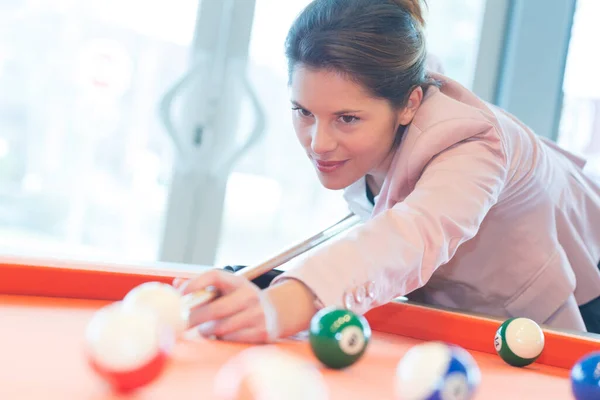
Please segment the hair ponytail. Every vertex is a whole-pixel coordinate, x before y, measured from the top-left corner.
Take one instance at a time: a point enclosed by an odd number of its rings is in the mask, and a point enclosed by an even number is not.
[[[423,14],[423,10],[422,3],[427,7],[425,0],[392,0],[392,2],[396,4],[403,9],[409,13],[412,17],[416,21],[422,26],[420,27],[425,27],[425,20]]]

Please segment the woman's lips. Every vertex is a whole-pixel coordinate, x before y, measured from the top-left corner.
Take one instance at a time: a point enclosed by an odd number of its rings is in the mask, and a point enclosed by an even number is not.
[[[330,173],[337,170],[347,162],[347,160],[339,161],[324,161],[313,159],[317,169],[321,172],[326,173]]]

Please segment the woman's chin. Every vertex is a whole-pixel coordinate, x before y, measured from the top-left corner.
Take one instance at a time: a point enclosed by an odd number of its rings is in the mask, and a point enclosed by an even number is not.
[[[336,177],[323,174],[317,171],[318,177],[321,183],[326,189],[333,190],[340,190],[344,189],[350,185],[352,181],[344,177]]]

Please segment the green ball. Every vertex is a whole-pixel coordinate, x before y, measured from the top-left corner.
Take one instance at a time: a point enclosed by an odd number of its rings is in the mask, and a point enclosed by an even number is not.
[[[361,358],[367,347],[371,337],[371,328],[365,318],[348,310],[330,307],[322,309],[314,315],[310,323],[309,340],[313,354],[326,366],[333,369],[341,369],[351,365]]]
[[[524,367],[534,362],[541,354],[543,350],[545,339],[543,331],[537,323],[530,319],[526,318],[510,318],[501,324],[496,333],[494,340],[494,345],[497,353],[504,361],[510,365],[518,367]]]

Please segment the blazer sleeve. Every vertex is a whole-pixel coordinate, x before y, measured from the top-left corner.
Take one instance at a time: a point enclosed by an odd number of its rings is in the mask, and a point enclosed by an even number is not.
[[[434,272],[452,258],[461,244],[475,236],[481,223],[490,209],[498,200],[507,176],[507,160],[500,140],[497,135],[488,133],[480,138],[471,138],[456,144],[438,154],[427,164],[409,196],[348,233],[344,237],[319,248],[276,279],[273,284],[285,279],[298,279],[313,290],[319,305],[345,307],[361,313],[418,289],[425,284]],[[348,305],[357,296],[365,296],[368,301],[359,301]]]

